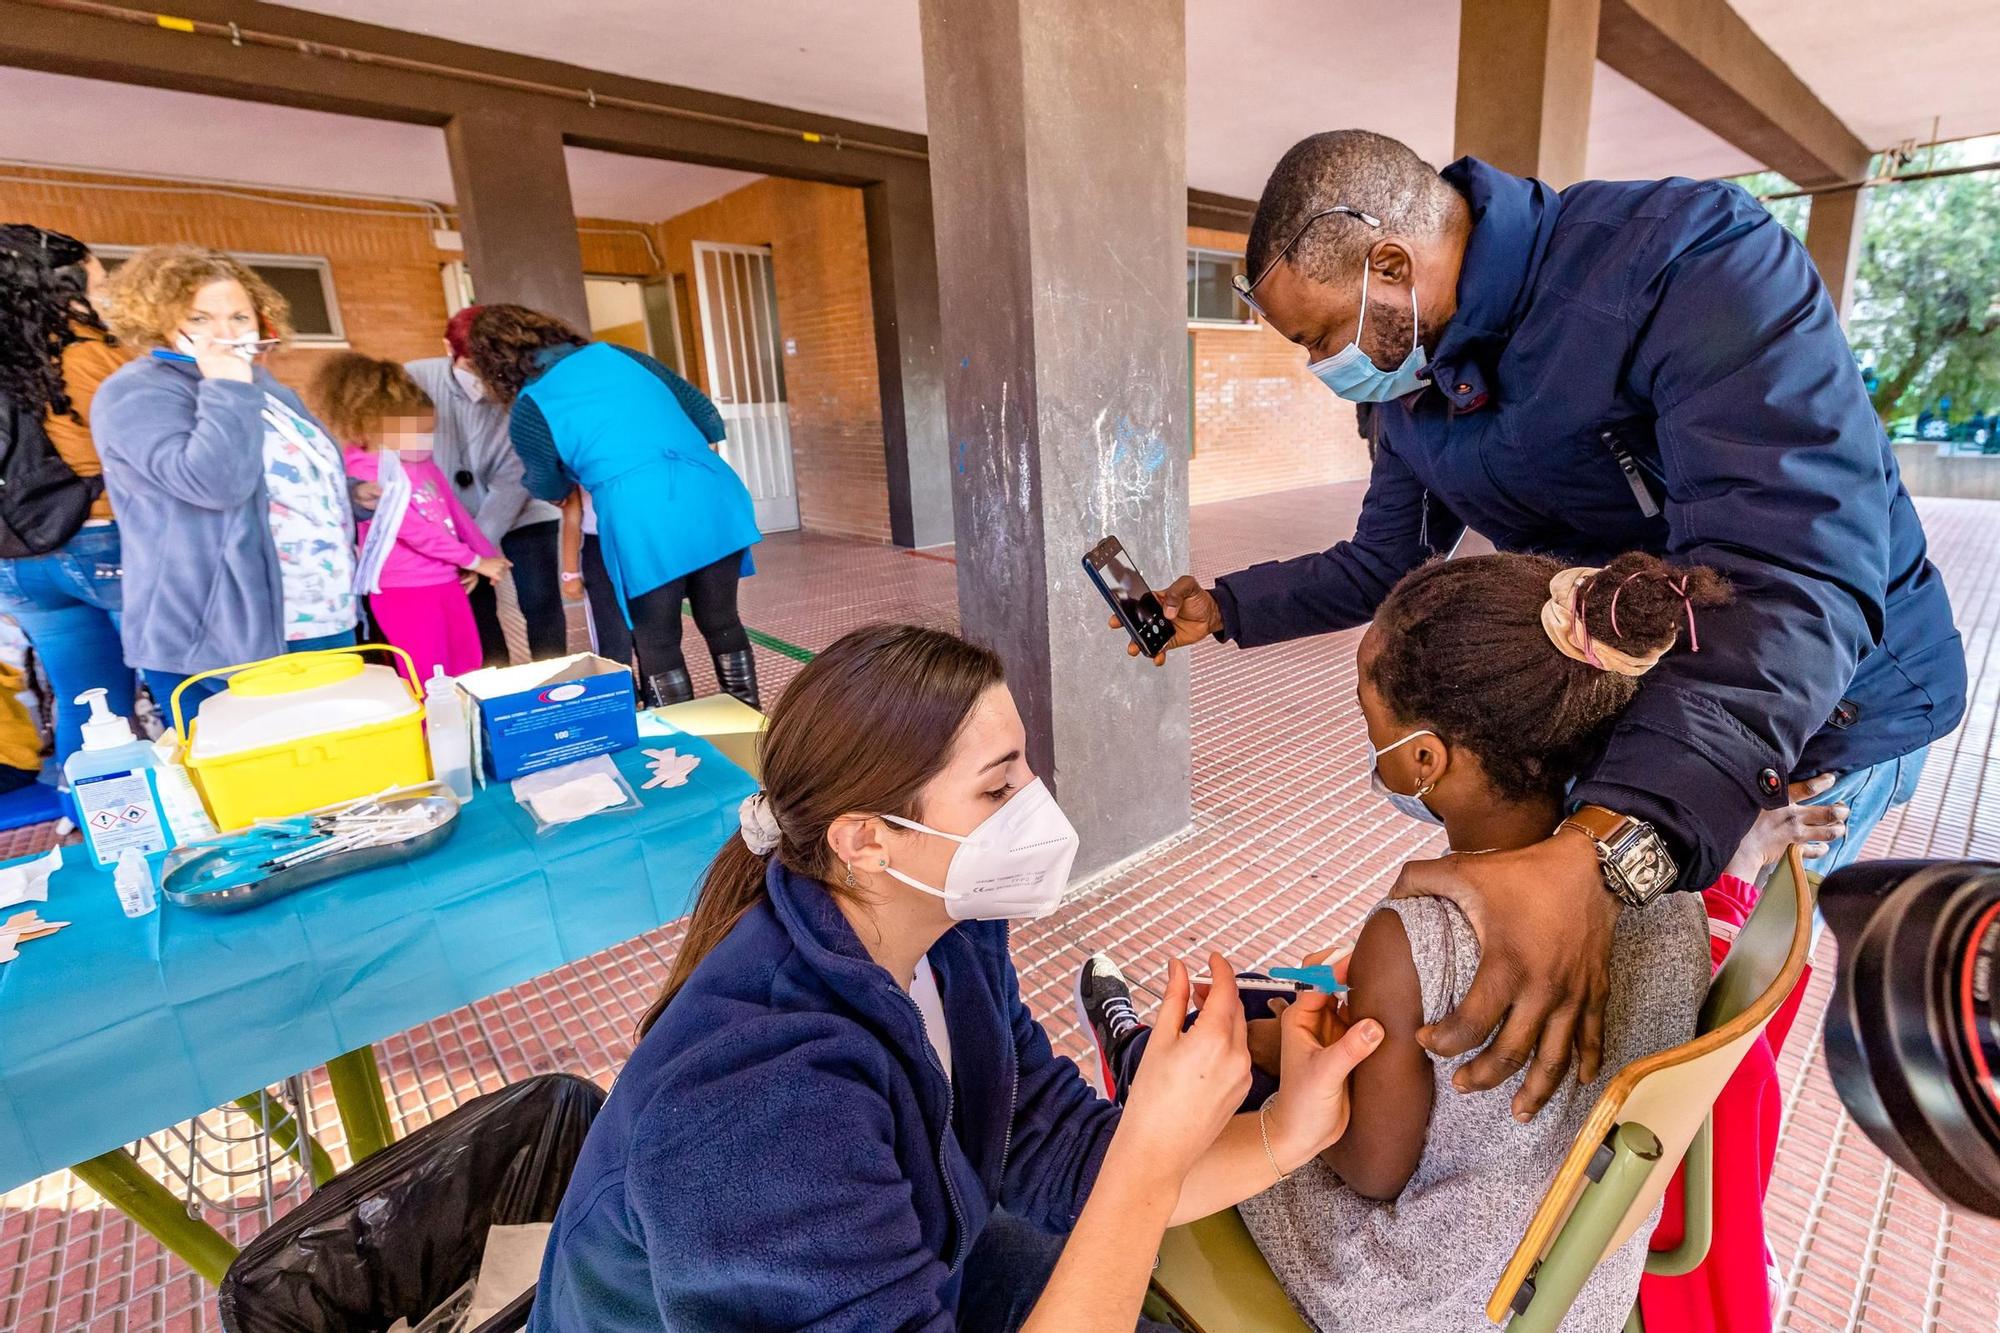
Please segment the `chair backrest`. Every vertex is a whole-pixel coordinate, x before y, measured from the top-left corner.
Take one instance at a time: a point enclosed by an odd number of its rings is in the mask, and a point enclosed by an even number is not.
[[[1566,1228],[1578,1201],[1591,1182],[1590,1167],[1618,1126],[1642,1126],[1657,1138],[1660,1151],[1615,1225],[1604,1224],[1602,1236],[1563,1238],[1583,1244],[1594,1265],[1618,1249],[1646,1222],[1727,1080],[1796,985],[1806,965],[1813,930],[1813,886],[1794,846],[1777,866],[1709,989],[1693,1040],[1633,1063],[1615,1074],[1562,1163],[1487,1305],[1487,1315],[1495,1324],[1504,1322],[1522,1287]],[[1564,1312],[1537,1311],[1536,1324],[1554,1328]]]

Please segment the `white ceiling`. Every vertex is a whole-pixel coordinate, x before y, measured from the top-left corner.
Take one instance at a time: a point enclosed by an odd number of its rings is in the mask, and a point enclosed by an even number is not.
[[[707,0],[592,0],[587,9],[521,0],[301,0],[321,12],[916,132],[926,125],[916,0],[867,0],[838,6],[818,0],[759,0],[722,6]],[[1188,0],[1189,183],[1199,188],[1255,197],[1272,162],[1296,139],[1317,129],[1361,125],[1399,136],[1437,163],[1449,158],[1459,0]],[[0,156],[448,199],[451,189],[440,135],[434,130],[0,71]],[[1848,0],[1733,0],[1741,14],[1858,134],[1875,147],[1929,134],[1934,115],[1946,136],[2000,130],[2000,4],[1992,0],[1901,0],[1892,8]],[[1598,69],[1589,146],[1589,174],[1612,177],[1740,174],[1757,164],[1602,65]],[[659,218],[724,192],[750,177],[648,160],[571,150],[572,185],[580,212],[600,216]]]
[[[86,80],[0,66],[0,158],[144,175],[195,176],[264,185],[453,202],[453,187],[441,129]],[[675,215],[759,178],[752,174],[570,147],[566,152],[574,204],[582,216],[651,221]]]

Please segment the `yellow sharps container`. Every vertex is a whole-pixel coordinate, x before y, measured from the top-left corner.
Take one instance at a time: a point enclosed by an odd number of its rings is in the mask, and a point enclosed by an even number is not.
[[[420,692],[414,687],[414,665],[402,650],[379,644],[276,656],[260,662],[198,673],[174,692],[171,709],[187,767],[217,829],[225,831],[428,780],[430,776]],[[201,704],[193,723],[183,722],[181,696],[189,683],[218,675],[229,676],[227,687]],[[405,670],[364,662],[363,652],[386,651],[401,657]]]

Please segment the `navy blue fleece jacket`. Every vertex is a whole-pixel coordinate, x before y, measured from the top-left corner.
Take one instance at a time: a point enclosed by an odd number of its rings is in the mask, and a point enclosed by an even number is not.
[[[1054,1233],[1074,1225],[1119,1117],[1052,1048],[1022,1001],[1003,923],[961,922],[928,953],[950,1028],[954,1080],[939,1068],[914,1001],[870,958],[822,886],[772,865],[768,901],[752,909],[700,965],[634,1053],[591,1131],[554,1225],[530,1328],[541,1333],[619,1333],[737,1328],[849,1333],[943,1333],[954,1328],[963,1261],[996,1204]]]

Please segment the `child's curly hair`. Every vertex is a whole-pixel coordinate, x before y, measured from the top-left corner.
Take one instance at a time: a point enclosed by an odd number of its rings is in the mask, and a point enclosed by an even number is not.
[[[221,251],[189,244],[170,244],[152,247],[127,260],[110,278],[111,310],[106,320],[112,333],[121,340],[142,347],[169,347],[197,294],[204,287],[219,280],[234,280],[244,288],[258,317],[261,337],[284,340],[291,336],[288,302],[273,288],[242,262]]]
[[[1496,554],[1430,563],[1406,576],[1386,598],[1373,621],[1380,648],[1369,667],[1369,678],[1399,721],[1426,726],[1475,753],[1501,794],[1516,800],[1557,793],[1589,762],[1637,691],[1638,679],[1578,661],[1558,650],[1543,627],[1540,612],[1550,596],[1550,580],[1566,566],[1550,558],[1521,554]],[[1595,642],[1638,657],[1672,647],[1695,609],[1725,604],[1733,597],[1727,580],[1712,568],[1674,566],[1641,551],[1619,556],[1585,581],[1580,600],[1588,633]]]
[[[329,358],[314,375],[310,394],[322,420],[341,440],[361,442],[372,435],[384,417],[413,416],[434,411],[434,402],[400,363],[346,351]]]

